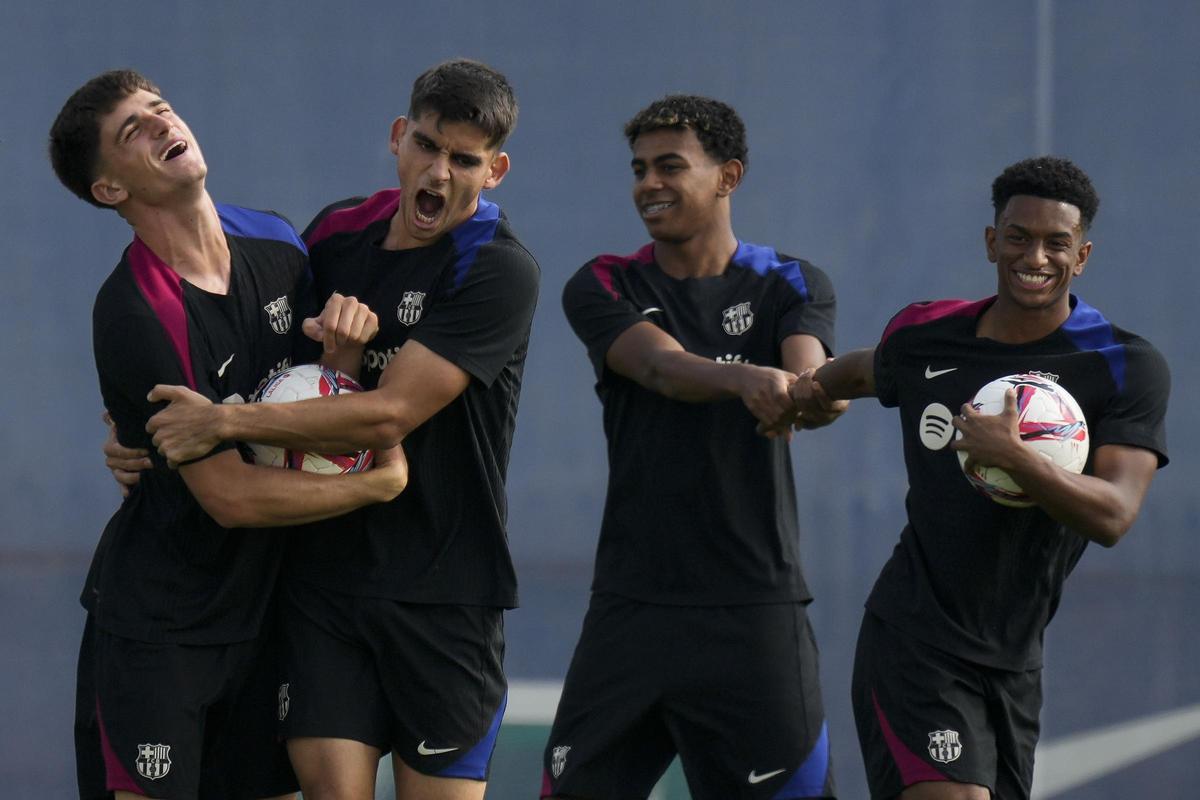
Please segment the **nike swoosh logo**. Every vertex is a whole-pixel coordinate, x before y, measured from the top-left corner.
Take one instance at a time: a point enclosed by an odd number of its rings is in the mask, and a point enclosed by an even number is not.
[[[954,367],[938,370],[933,370],[931,365],[927,365],[925,372],[925,378],[930,379],[955,371],[959,368]]]
[[[659,313],[663,313],[663,309],[658,307],[651,307],[644,309],[641,313],[645,316],[655,312]]]
[[[417,746],[417,752],[419,755],[426,756],[442,754],[455,751],[459,749],[458,747],[442,748],[427,748],[424,740]]]
[[[755,771],[751,771],[748,777],[748,782],[751,784],[757,784],[785,772],[785,769],[777,769],[777,770],[759,775]]]
[[[228,366],[232,361],[236,354],[231,354],[229,358],[222,364],[217,371],[217,378],[223,377],[225,371]]]

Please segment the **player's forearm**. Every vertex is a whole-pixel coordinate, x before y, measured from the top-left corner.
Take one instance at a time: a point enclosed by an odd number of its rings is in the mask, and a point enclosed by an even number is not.
[[[362,364],[362,354],[364,349],[362,346],[354,347],[345,346],[332,353],[323,353],[320,359],[321,365],[341,372],[358,381]]]
[[[273,527],[302,524],[340,515],[369,504],[389,501],[399,494],[407,484],[407,464],[393,464],[385,468],[358,473],[333,476],[245,464],[238,463],[205,470],[203,462],[183,467],[182,474],[190,490],[207,513],[223,527]]]
[[[221,440],[251,442],[316,452],[344,452],[365,449],[386,449],[399,443],[412,427],[405,422],[403,411],[378,391],[360,393],[304,400],[292,403],[229,405],[217,406],[218,421],[216,427]]]
[[[1055,465],[1048,459],[1025,447],[1018,448],[1012,459],[1000,465],[1047,514],[1078,534],[1105,547],[1114,546],[1133,525],[1156,466],[1156,457],[1148,451],[1109,445],[1096,454],[1094,461],[1096,475],[1079,475],[1068,472]]]
[[[638,382],[648,389],[669,398],[685,402],[711,402],[740,397],[739,371],[748,369],[748,365],[721,363],[680,350],[659,352],[647,360]]]
[[[850,351],[842,355],[818,368],[813,377],[831,400],[844,400],[874,396],[876,391],[874,377],[874,347]]]

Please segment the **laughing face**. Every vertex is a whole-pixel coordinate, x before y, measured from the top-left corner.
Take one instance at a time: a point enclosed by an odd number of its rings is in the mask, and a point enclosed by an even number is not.
[[[437,112],[427,112],[414,119],[401,117],[392,124],[391,149],[397,158],[397,170],[402,193],[399,207],[391,222],[385,246],[394,249],[405,249],[430,245],[475,214],[480,192],[497,187],[509,168],[508,156],[489,144],[487,135],[476,126],[466,122],[443,122]]]
[[[680,243],[712,228],[721,215],[720,206],[721,198],[728,196],[740,176],[740,171],[734,176],[728,166],[732,162],[720,163],[705,151],[692,129],[662,128],[642,133],[633,143],[632,169],[634,180],[632,193],[635,206],[648,232],[656,241]]]
[[[202,191],[207,170],[200,148],[186,124],[163,98],[143,88],[123,100],[101,120],[99,159],[96,179],[92,186],[93,196],[103,204],[117,206],[130,200],[147,205],[157,205],[182,193]]]
[[[1027,310],[1064,310],[1069,308],[1069,286],[1074,277],[1082,274],[1092,246],[1086,238],[1078,208],[1068,203],[1026,195],[1017,195],[1011,198],[998,216],[995,227],[988,227],[985,232],[988,259],[998,266],[998,302]]]

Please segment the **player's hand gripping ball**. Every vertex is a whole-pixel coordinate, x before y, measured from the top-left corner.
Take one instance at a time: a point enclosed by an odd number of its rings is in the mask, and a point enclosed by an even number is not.
[[[1077,474],[1081,473],[1086,463],[1089,449],[1089,434],[1084,416],[1076,401],[1064,387],[1039,375],[1019,374],[997,379],[983,386],[972,399],[972,407],[984,414],[994,415],[1003,412],[1005,391],[1010,388],[1016,391],[1019,433],[1022,442],[1067,471]],[[959,450],[957,455],[968,481],[978,490],[996,502],[1010,507],[1027,507],[1034,504],[1020,487],[1004,470],[994,467],[977,466],[970,473],[965,468],[968,452]]]
[[[253,399],[258,402],[271,403],[291,402],[306,399],[362,391],[361,386],[346,374],[315,364],[305,364],[283,370],[270,377],[256,393]],[[308,452],[255,443],[247,443],[253,462],[261,465],[295,469],[316,473],[337,475],[365,470],[373,463],[374,451],[368,450],[344,454],[325,454]]]

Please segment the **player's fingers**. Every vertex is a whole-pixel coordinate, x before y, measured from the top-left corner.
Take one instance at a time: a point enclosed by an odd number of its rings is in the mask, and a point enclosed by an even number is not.
[[[148,402],[173,402],[184,397],[187,391],[186,387],[158,384],[151,389],[147,396]]]
[[[1015,415],[1017,412],[1017,398],[1015,388],[1009,388],[1005,390],[1004,399],[1004,408],[1003,413]]]
[[[113,469],[112,472],[115,480],[123,487],[134,487],[139,481],[140,477],[138,472],[118,469]]]
[[[302,323],[302,331],[308,338],[314,341],[323,341],[323,327],[319,318],[305,318]]]

